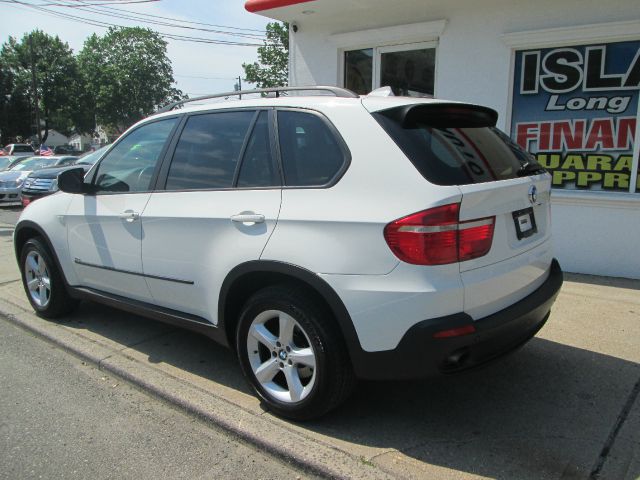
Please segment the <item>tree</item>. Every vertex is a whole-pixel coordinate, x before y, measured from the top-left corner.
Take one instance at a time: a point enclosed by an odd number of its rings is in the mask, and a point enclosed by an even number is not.
[[[288,85],[289,40],[289,27],[287,23],[271,22],[266,25],[266,39],[262,42],[265,44],[257,49],[258,55],[258,62],[242,65],[245,73],[245,81],[254,83],[260,88],[267,88]]]
[[[171,63],[166,54],[166,43],[158,33],[146,28],[134,27],[112,28],[102,37],[93,34],[86,40],[78,57],[80,71],[87,87],[87,95],[94,108],[98,123],[122,132],[132,124],[154,112],[159,107],[169,102],[183,98],[182,92],[173,87],[174,80]]]
[[[4,144],[11,143],[17,137],[28,136],[31,126],[31,118],[29,98],[27,92],[21,91],[15,88],[15,77],[5,63],[0,57],[0,146]]]
[[[0,51],[0,60],[12,82],[10,95],[14,109],[24,105],[24,94],[26,93],[31,104],[36,132],[40,143],[46,142],[49,129],[52,125],[66,133],[74,127],[78,111],[81,106],[77,104],[77,94],[81,90],[78,76],[76,60],[70,47],[58,37],[53,37],[39,30],[35,30],[27,34],[19,41],[11,36]],[[40,133],[42,124],[44,124],[44,134]]]

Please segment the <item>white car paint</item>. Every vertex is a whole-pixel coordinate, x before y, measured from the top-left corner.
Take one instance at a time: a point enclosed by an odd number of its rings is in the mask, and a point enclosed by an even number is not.
[[[505,308],[537,288],[547,278],[551,261],[549,203],[550,176],[544,175],[460,187],[432,185],[421,176],[358,99],[294,96],[275,99],[256,99],[184,108],[180,113],[242,107],[299,107],[323,113],[341,134],[351,153],[351,162],[343,177],[330,188],[289,188],[97,195],[52,194],[26,209],[19,220],[40,224],[50,237],[69,284],[89,287],[197,315],[216,325],[217,321],[217,302],[222,283],[234,267],[249,260],[273,260],[296,265],[317,274],[331,286],[344,303],[353,322],[362,348],[368,352],[394,349],[404,334],[417,322],[465,311],[476,320]],[[461,201],[461,220],[496,215],[494,242],[488,255],[468,262],[434,266],[411,265],[399,260],[390,250],[383,236],[384,225],[407,214]],[[523,241],[516,241],[510,212],[530,206],[527,199],[528,188],[534,184],[541,190],[535,210],[539,233]],[[395,104],[407,104],[407,99],[377,98],[366,102],[372,110]],[[231,220],[235,214],[263,214],[264,222],[243,224]],[[121,216],[129,210],[140,215],[131,221]],[[111,268],[142,274],[146,277],[111,271]],[[81,263],[100,265],[102,269],[93,269]],[[176,115],[171,111],[151,118]],[[182,281],[168,282],[157,277]]]

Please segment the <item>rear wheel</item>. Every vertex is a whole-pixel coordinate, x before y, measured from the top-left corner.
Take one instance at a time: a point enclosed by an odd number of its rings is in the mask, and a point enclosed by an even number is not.
[[[23,285],[28,298],[32,306],[38,315],[47,318],[56,318],[72,311],[77,305],[78,301],[70,297],[66,290],[61,274],[58,270],[51,254],[42,239],[36,237],[27,241],[22,249],[20,262]]]
[[[280,416],[297,420],[303,420],[317,417],[334,408],[348,396],[353,386],[353,374],[344,343],[327,312],[313,301],[304,291],[293,286],[280,285],[266,288],[253,295],[247,302],[241,314],[237,334],[236,345],[239,358],[245,376],[269,409]]]

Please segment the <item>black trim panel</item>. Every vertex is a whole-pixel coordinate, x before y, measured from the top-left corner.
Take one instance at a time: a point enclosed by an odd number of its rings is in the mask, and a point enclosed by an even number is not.
[[[205,335],[224,346],[229,347],[224,331],[205,319],[197,316],[184,313],[116,295],[89,288],[79,287],[69,287],[69,293],[75,298],[93,301],[135,314],[139,315],[179,327],[188,329]]]
[[[359,350],[352,358],[357,377],[368,379],[382,380],[391,379],[411,379],[458,372],[478,367],[512,352],[530,340],[545,324],[550,314],[550,310],[559,292],[563,282],[563,274],[558,262],[554,259],[551,265],[549,277],[537,290],[518,302],[496,313],[475,321],[467,313],[460,313],[444,317],[426,320],[416,324],[407,331],[395,349],[375,352],[366,352]],[[471,325],[475,327],[475,333],[449,338],[433,338],[434,334],[440,331],[463,327]]]
[[[85,262],[75,257],[74,263],[84,266],[106,270],[121,273],[149,278],[160,280],[168,281],[177,283],[190,285],[194,285],[194,281],[184,280],[154,275],[142,273],[126,270],[100,265]]]

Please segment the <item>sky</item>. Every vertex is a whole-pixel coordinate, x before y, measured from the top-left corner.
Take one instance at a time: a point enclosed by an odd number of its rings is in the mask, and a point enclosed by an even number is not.
[[[202,31],[147,24],[126,19],[109,17],[78,8],[67,8],[55,5],[99,4],[101,7],[88,7],[111,14],[128,15],[124,12],[108,11],[105,7],[132,12],[153,21],[176,23],[170,20],[156,18],[152,15],[193,22],[198,22],[223,26],[228,28],[183,23],[182,25],[206,29],[261,36],[269,19],[246,11],[244,7],[245,0],[163,0],[140,3],[127,3],[133,0],[0,0],[0,43],[5,43],[10,36],[20,38],[25,34],[35,29],[39,29],[68,43],[75,53],[79,52],[86,38],[93,33],[104,35],[108,28],[89,24],[85,21],[61,17],[23,5],[29,3],[62,15],[69,15],[126,26],[143,26],[164,33],[218,40],[262,44],[261,40],[251,37],[241,37]],[[191,97],[204,94],[232,91],[239,75],[243,75],[242,63],[257,61],[257,46],[233,46],[166,39],[168,43],[167,54],[172,63],[176,86]],[[243,83],[243,90],[248,86]]]

